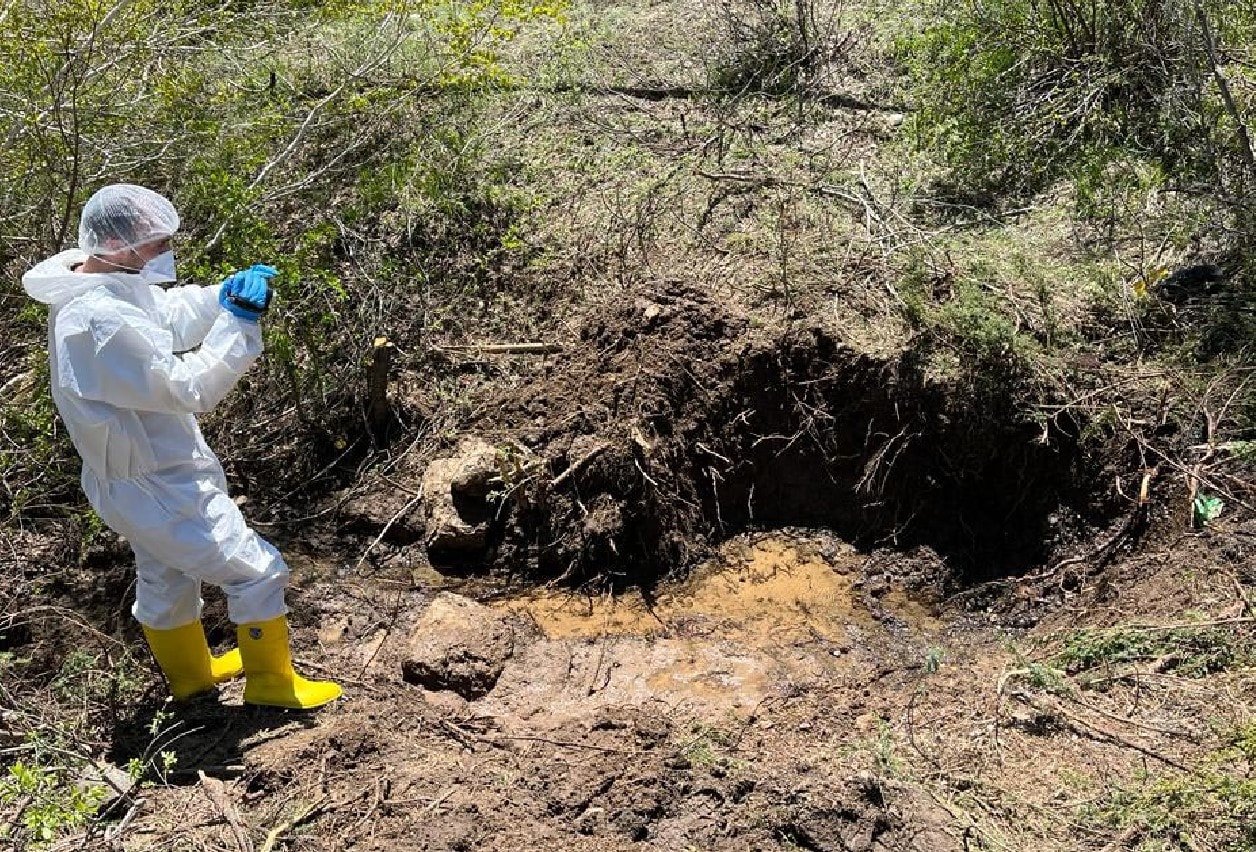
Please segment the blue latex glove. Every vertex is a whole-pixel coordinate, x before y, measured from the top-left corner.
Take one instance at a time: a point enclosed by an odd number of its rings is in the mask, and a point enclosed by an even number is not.
[[[247,321],[256,322],[268,309],[273,294],[268,281],[277,274],[277,270],[269,266],[256,264],[248,269],[234,273],[223,281],[220,291],[219,301],[223,308],[234,315]]]

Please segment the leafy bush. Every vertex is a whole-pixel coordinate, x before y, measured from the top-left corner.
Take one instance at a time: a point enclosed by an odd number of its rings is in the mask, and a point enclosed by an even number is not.
[[[926,23],[919,35],[902,38],[897,48],[914,81],[918,108],[912,120],[920,143],[940,153],[957,193],[982,203],[1034,193],[1061,177],[1082,177],[1091,181],[1130,154],[1152,160],[1177,185],[1199,191],[1250,190],[1250,148],[1217,85],[1208,44],[1212,36],[1226,73],[1242,73],[1244,66],[1230,61],[1252,52],[1253,7],[1235,0],[1135,0],[1128,2],[1077,3],[1072,0],[973,0],[961,4],[928,2],[918,9]]]
[[[28,839],[37,843],[46,843],[86,823],[99,803],[101,793],[100,789],[83,789],[58,769],[17,761],[8,765],[6,774],[0,776],[0,806],[19,806],[20,825]],[[18,842],[22,839],[15,826],[3,825],[0,829],[0,838]]]
[[[1145,777],[1139,785],[1118,785],[1097,802],[1082,807],[1082,816],[1089,821],[1120,830],[1143,841],[1139,848],[1192,849],[1256,849],[1256,781],[1251,777],[1256,764],[1256,726],[1246,725],[1230,731],[1225,744],[1211,753],[1191,771],[1178,776],[1155,778]]]
[[[736,96],[751,93],[779,96],[806,96],[814,88],[826,63],[834,59],[844,46],[845,36],[841,33],[836,8],[828,15],[820,14],[818,0],[722,0],[718,12],[722,32],[714,46],[714,58],[708,73],[710,85],[717,92]]]
[[[357,425],[361,361],[375,336],[414,337],[430,319],[425,304],[478,298],[495,262],[519,242],[512,229],[519,206],[504,185],[510,178],[477,142],[482,99],[511,78],[500,50],[529,20],[562,20],[563,2],[406,0],[222,3],[205,0],[115,2],[39,0],[6,8],[0,66],[0,258],[8,271],[0,299],[24,310],[4,330],[25,358],[8,357],[0,367],[0,516],[55,514],[78,501],[76,458],[55,427],[42,366],[44,314],[21,294],[16,279],[32,262],[75,242],[75,216],[88,195],[104,183],[130,180],[170,194],[181,211],[186,238],[178,247],[182,280],[210,284],[231,270],[264,259],[279,267],[276,309],[267,325],[268,358],[207,429],[213,434],[242,419],[268,424],[233,449],[262,484],[289,491],[345,451],[347,433],[359,459],[372,447]]]
[[[1236,666],[1249,665],[1256,657],[1256,650],[1247,634],[1223,628],[1199,628],[1185,627],[1169,630],[1150,630],[1130,627],[1101,630],[1082,629],[1068,636],[1063,647],[1056,657],[1056,664],[1073,674],[1098,667],[1141,661],[1162,660],[1165,667],[1188,677],[1197,677]]]

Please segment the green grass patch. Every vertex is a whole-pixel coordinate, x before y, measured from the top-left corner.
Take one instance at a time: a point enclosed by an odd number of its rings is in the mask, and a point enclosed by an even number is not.
[[[1200,677],[1216,672],[1256,663],[1256,646],[1249,632],[1229,626],[1190,627],[1186,626],[1166,630],[1126,627],[1106,629],[1082,629],[1067,635],[1061,649],[1054,657],[1054,665],[1070,674],[1077,674],[1104,667],[1110,667],[1142,662],[1158,662],[1161,671],[1171,671],[1185,677]]]
[[[1148,852],[1155,850],[1256,850],[1256,746],[1256,725],[1250,724],[1232,730],[1223,745],[1211,753],[1191,772],[1169,777],[1156,777],[1147,773],[1111,789],[1096,802],[1081,808],[1080,816],[1084,822],[1119,831],[1136,840],[1136,845],[1129,847]]]

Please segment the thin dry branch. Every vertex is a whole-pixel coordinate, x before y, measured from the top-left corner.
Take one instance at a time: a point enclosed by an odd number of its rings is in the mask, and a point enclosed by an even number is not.
[[[560,344],[548,343],[512,343],[508,344],[498,344],[438,345],[433,347],[442,351],[461,352],[471,352],[488,355],[499,354],[530,354],[537,355],[554,354],[562,352],[563,348]]]
[[[254,846],[243,823],[235,804],[227,797],[226,788],[223,782],[208,776],[203,772],[197,772],[201,787],[207,798],[214,807],[218,814],[229,826],[239,852],[253,852]]]
[[[1248,170],[1248,182],[1256,181],[1256,158],[1248,128],[1233,99],[1228,81],[1220,66],[1215,39],[1208,16],[1199,0],[1195,0],[1194,7],[1202,28],[1211,70],[1218,85],[1222,100],[1234,123],[1237,134],[1241,143],[1240,153]]]

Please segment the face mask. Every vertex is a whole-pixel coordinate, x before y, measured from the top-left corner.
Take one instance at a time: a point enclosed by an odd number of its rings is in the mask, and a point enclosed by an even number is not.
[[[175,255],[172,249],[156,256],[144,264],[139,273],[145,281],[155,284],[172,283],[177,280],[176,271]]]

